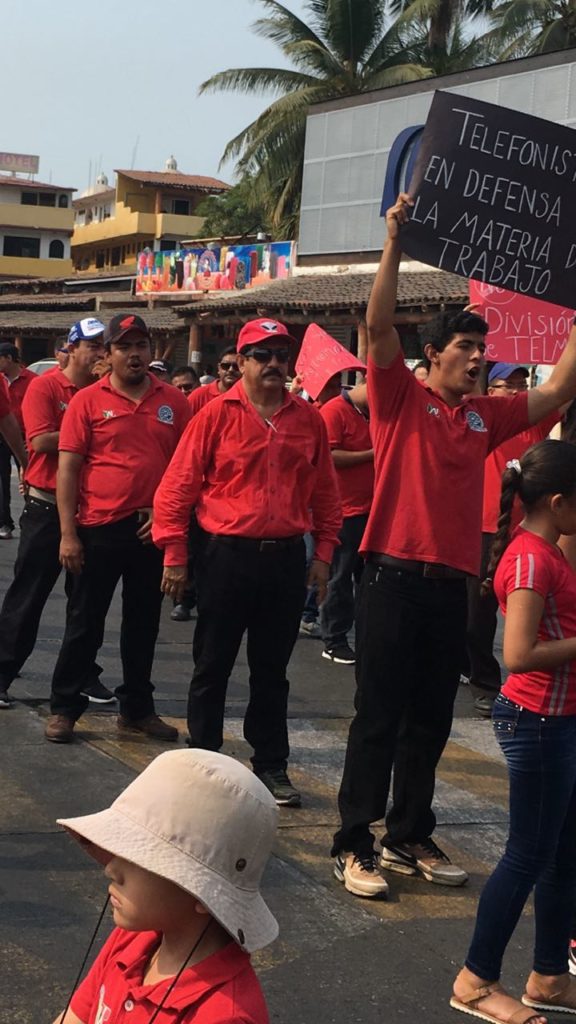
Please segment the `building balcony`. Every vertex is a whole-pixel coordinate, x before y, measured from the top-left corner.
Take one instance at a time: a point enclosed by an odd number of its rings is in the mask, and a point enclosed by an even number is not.
[[[4,256],[0,256],[0,277],[9,278],[27,277],[32,278],[58,278],[70,276],[73,272],[73,264],[71,259],[48,259]]]
[[[7,203],[0,203],[0,226],[6,229],[31,230],[45,230],[53,232],[63,232],[72,233],[74,226],[74,210],[68,209],[22,205]]]
[[[191,215],[160,214],[158,217],[158,229],[155,237],[172,238],[178,242],[185,238],[193,238],[201,235],[205,218]]]

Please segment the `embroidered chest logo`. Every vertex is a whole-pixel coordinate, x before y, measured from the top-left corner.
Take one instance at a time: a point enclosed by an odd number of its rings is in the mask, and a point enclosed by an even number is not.
[[[169,424],[173,424],[174,420],[174,413],[172,408],[168,405],[163,405],[159,407],[157,414],[158,421]]]
[[[432,404],[428,403],[426,409],[427,413],[433,416],[439,417],[440,413],[439,408],[432,405]]]
[[[95,1024],[105,1024],[110,1020],[111,1014],[111,1008],[105,1005],[104,999],[105,997],[105,987],[102,985],[99,991],[99,998],[97,1011],[95,1019]]]
[[[115,411],[113,410],[103,410],[103,418],[106,419],[111,419],[115,417]]]
[[[59,404],[59,408],[62,412],[66,411],[67,408],[69,404],[63,401],[60,401]]]
[[[470,429],[476,432],[486,432],[486,428],[482,418],[475,410],[468,410],[466,413],[466,420]]]

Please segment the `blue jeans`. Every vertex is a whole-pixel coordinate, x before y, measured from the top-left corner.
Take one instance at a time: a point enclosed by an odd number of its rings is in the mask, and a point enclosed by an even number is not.
[[[507,762],[510,780],[510,812],[509,835],[504,855],[485,885],[479,903],[475,930],[465,965],[484,980],[495,981],[500,977],[502,958],[530,893],[534,888],[535,938],[533,969],[547,975],[565,975],[576,889],[576,716],[542,716],[524,709],[501,694],[494,700],[493,727]]]

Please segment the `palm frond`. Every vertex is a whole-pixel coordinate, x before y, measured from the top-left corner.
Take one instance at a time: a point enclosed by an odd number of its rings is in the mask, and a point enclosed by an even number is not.
[[[199,86],[198,93],[201,94],[222,91],[232,91],[245,93],[268,92],[292,92],[316,83],[316,78],[289,69],[275,68],[236,68],[217,73]]]

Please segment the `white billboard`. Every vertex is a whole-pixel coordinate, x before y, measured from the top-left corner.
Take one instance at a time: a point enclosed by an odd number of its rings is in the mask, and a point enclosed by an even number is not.
[[[35,155],[11,153],[0,152],[0,171],[8,171],[14,173],[18,173],[37,174],[39,169],[39,157]]]

